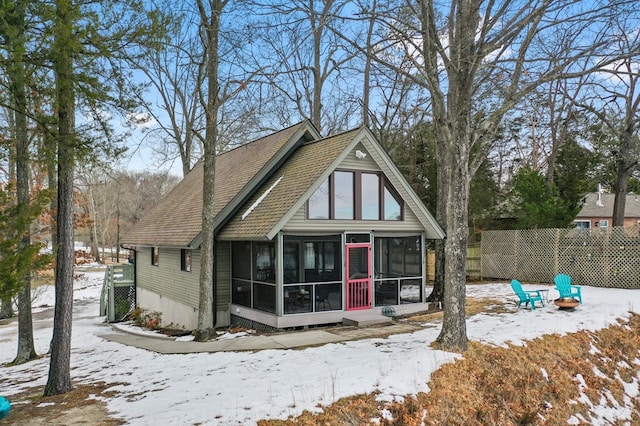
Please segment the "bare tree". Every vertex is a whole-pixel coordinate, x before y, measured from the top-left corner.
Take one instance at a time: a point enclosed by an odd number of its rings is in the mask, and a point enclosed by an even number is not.
[[[215,319],[213,313],[215,300],[214,295],[214,264],[215,212],[214,208],[216,151],[218,139],[218,113],[222,102],[220,97],[219,74],[219,44],[221,15],[228,1],[210,0],[205,4],[204,0],[197,0],[197,4],[202,28],[202,40],[205,47],[207,92],[206,93],[206,128],[204,148],[203,200],[202,223],[201,267],[199,280],[200,288],[198,320],[194,340],[199,341],[206,341],[215,335]]]
[[[340,31],[344,37],[351,33],[348,26],[343,25],[338,29],[337,17],[349,2],[341,0],[294,0],[258,3],[258,10],[266,10],[263,21],[255,24],[259,28],[265,45],[264,54],[266,62],[271,65],[266,76],[270,98],[280,99],[279,103],[271,105],[280,110],[274,114],[280,114],[282,123],[305,118],[309,119],[325,133],[332,133],[345,128],[349,123],[350,118],[357,113],[358,103],[353,102],[355,87],[347,66],[354,56],[353,52],[345,49],[345,44],[335,32]],[[290,111],[293,104],[295,111]]]
[[[637,27],[637,17],[629,9],[619,8],[612,16],[615,40],[610,55],[617,58],[591,75],[587,86],[591,95],[577,102],[579,106],[595,116],[609,131],[617,141],[617,146],[614,152],[616,174],[615,181],[615,195],[613,211],[613,226],[624,226],[624,221],[628,182],[631,173],[637,168],[640,154],[640,137],[638,133],[640,126],[640,33]]]
[[[203,48],[197,36],[198,20],[184,3],[181,8],[175,8],[175,2],[160,2],[159,7],[172,12],[166,24],[168,34],[158,41],[159,49],[148,49],[142,57],[131,60],[136,68],[143,72],[153,89],[151,94],[156,95],[156,100],[143,103],[146,113],[145,119],[152,119],[153,124],[148,128],[146,138],[152,141],[150,145],[160,156],[162,162],[171,162],[177,157],[181,163],[183,176],[187,174],[202,152],[202,145],[204,138],[205,119],[200,96],[205,77],[202,56]]]
[[[437,341],[444,349],[465,350],[467,346],[465,318],[466,249],[468,237],[468,213],[470,180],[486,158],[486,154],[497,137],[505,114],[542,83],[585,70],[567,69],[567,65],[578,61],[602,47],[606,32],[586,34],[590,26],[606,27],[608,5],[593,5],[577,8],[574,2],[561,0],[508,1],[498,2],[474,0],[452,1],[448,9],[442,8],[438,2],[422,0],[417,2],[402,1],[385,14],[378,13],[379,20],[388,28],[387,52],[395,50],[398,57],[409,57],[413,62],[412,73],[406,74],[427,92],[430,104],[430,115],[436,133],[438,156],[438,183],[442,188],[437,217],[446,219],[444,312],[443,327]],[[560,24],[570,25],[574,34],[582,34],[583,44],[577,43],[556,62],[537,55],[536,44]],[[385,56],[378,55],[376,60],[402,73],[390,53]],[[380,45],[377,51],[385,50]]]

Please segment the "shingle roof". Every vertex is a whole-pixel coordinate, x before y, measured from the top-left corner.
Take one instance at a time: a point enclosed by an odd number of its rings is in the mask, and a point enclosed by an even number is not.
[[[341,134],[302,145],[243,206],[242,208],[218,234],[218,238],[229,239],[255,239],[264,238],[322,174],[341,153],[353,142],[355,135],[359,133],[361,129],[356,129]]]
[[[122,239],[124,245],[187,247],[198,237],[201,231],[203,162],[199,161],[194,167],[176,187],[129,232]],[[215,205],[216,221],[222,220],[218,216],[223,209],[233,212],[233,204],[238,202],[238,195],[244,190],[260,183],[255,181],[269,168],[273,167],[272,162],[289,149],[290,145],[303,137],[306,132],[316,133],[308,122],[303,122],[221,154],[216,159]]]
[[[601,193],[601,201],[599,206],[597,202],[597,193],[588,193],[585,197],[585,202],[576,218],[590,218],[613,217],[613,210],[615,194],[609,193]],[[640,218],[640,200],[636,194],[628,194],[626,198],[625,207],[625,218]]]

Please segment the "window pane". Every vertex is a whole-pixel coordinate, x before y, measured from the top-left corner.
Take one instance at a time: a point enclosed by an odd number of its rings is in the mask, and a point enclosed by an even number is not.
[[[384,220],[401,220],[401,204],[391,192],[388,188],[384,187]]]
[[[238,278],[250,280],[252,267],[251,262],[251,242],[232,242],[232,272],[233,278]]]
[[[152,247],[151,250],[151,264],[154,266],[158,266],[159,264],[159,248],[157,247]]]
[[[251,307],[251,284],[249,281],[245,281],[233,279],[232,282],[232,303],[244,306]]]
[[[419,236],[414,237],[398,238],[375,238],[375,254],[374,267],[377,278],[382,279],[386,278],[413,277],[422,275],[422,253],[421,240]]]
[[[276,303],[276,290],[275,286],[265,284],[255,283],[253,285],[253,308],[259,310],[271,313],[275,313]]]
[[[341,280],[341,271],[342,267],[341,256],[341,243],[338,238],[334,241],[305,241],[304,244],[304,282],[309,283],[318,282],[337,281]]]
[[[187,249],[182,249],[181,252],[181,270],[187,272],[191,272],[191,267],[192,257],[191,250]]]
[[[324,182],[323,182],[310,198],[308,204],[308,208],[309,210],[308,215],[310,219],[329,219],[329,181],[328,179]]]
[[[362,173],[361,177],[362,217],[363,220],[379,220],[380,216],[379,211],[379,177],[377,174],[367,173]]]
[[[354,219],[354,174],[351,172],[342,172],[338,171],[334,173],[334,191],[335,219]]]
[[[255,243],[255,280],[258,281],[270,283],[275,283],[275,243]]]
[[[296,242],[285,242],[284,245],[283,261],[284,263],[284,284],[295,283],[299,282],[299,244]]]
[[[401,304],[412,303],[419,303],[422,299],[421,280],[413,279],[408,279],[406,280],[402,280],[400,285],[401,287],[400,294]]]
[[[422,267],[421,250],[421,239],[418,237],[409,237],[404,239],[405,243],[404,245],[405,249],[405,276],[420,276]]]

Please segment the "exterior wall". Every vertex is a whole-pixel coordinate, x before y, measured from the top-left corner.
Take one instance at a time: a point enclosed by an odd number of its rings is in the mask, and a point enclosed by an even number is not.
[[[136,294],[138,305],[147,310],[161,312],[162,324],[164,326],[172,323],[176,328],[183,327],[187,330],[194,330],[197,326],[197,321],[198,309],[170,299],[150,290],[143,288],[137,287]]]
[[[591,229],[599,228],[599,222],[602,220],[609,220],[609,227],[613,227],[613,217],[576,217],[575,222],[582,222],[589,221]],[[640,217],[624,217],[623,227],[629,227],[636,226],[640,225]]]
[[[137,300],[138,305],[144,309],[162,312],[162,324],[172,323],[190,329],[197,319],[199,289],[198,284],[200,268],[200,252],[192,249],[192,272],[181,271],[180,249],[159,248],[159,261],[157,266],[151,265],[151,247],[144,247],[137,250],[136,255],[136,278]]]
[[[163,325],[172,324],[179,326],[183,326],[187,329],[195,329],[197,324],[199,297],[200,250],[192,250],[192,272],[181,271],[180,249],[175,249],[160,247],[159,252],[159,262],[158,266],[151,265],[151,248],[145,247],[138,250],[136,256],[136,295],[138,305],[144,309],[161,312]],[[229,324],[229,285],[222,285],[218,291],[218,305],[217,326],[225,326]],[[219,263],[220,269],[219,273],[224,277],[229,275],[229,252],[227,248],[225,257],[224,243],[218,249],[223,258]]]

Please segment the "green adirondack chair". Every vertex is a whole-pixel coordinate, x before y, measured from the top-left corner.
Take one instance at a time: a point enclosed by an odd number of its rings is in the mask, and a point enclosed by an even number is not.
[[[511,280],[511,286],[516,295],[519,297],[518,308],[523,304],[526,306],[530,304],[532,310],[536,310],[535,302],[540,302],[543,307],[544,305],[544,300],[540,291],[536,290],[531,291],[527,291],[523,290],[521,282],[515,279]]]
[[[577,298],[581,305],[582,304],[581,287],[576,285],[572,285],[570,276],[566,274],[558,274],[554,279],[554,283],[559,293],[559,298]]]

